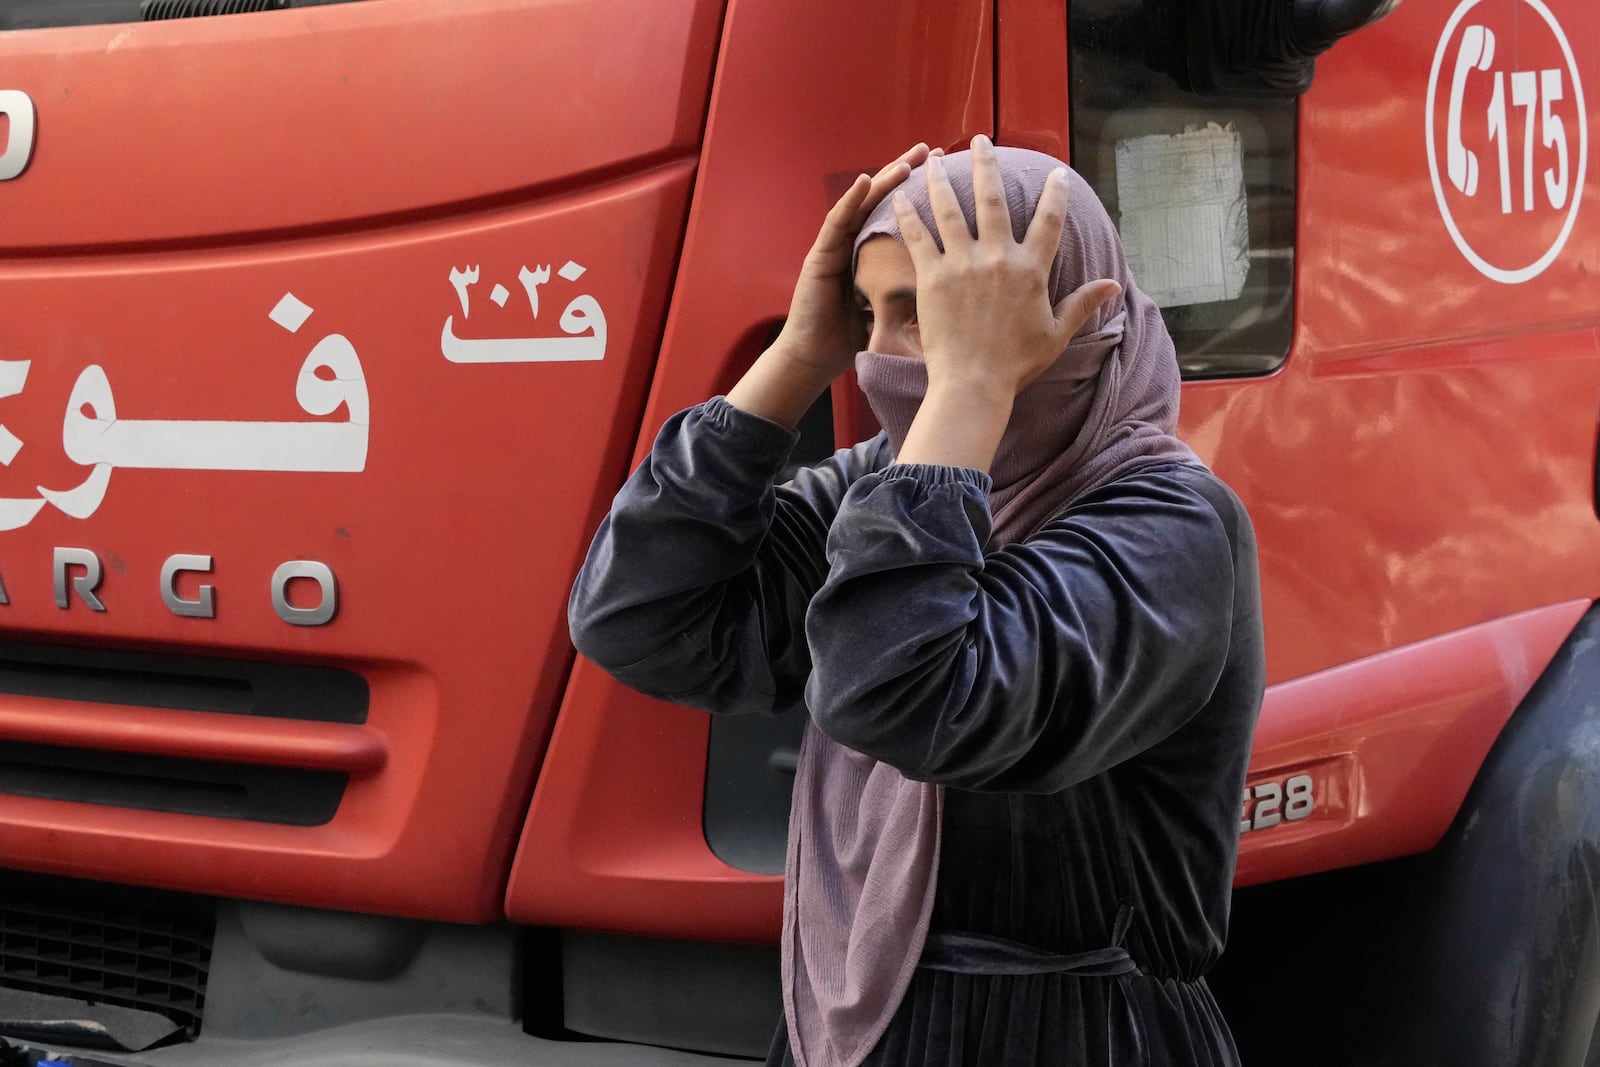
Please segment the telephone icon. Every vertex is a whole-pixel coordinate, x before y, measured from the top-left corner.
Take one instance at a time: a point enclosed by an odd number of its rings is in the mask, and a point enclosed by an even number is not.
[[[1478,187],[1479,169],[1477,156],[1465,147],[1462,137],[1462,116],[1467,76],[1474,69],[1486,72],[1492,63],[1495,49],[1495,36],[1487,27],[1474,24],[1465,28],[1452,80],[1447,119],[1447,173],[1452,185],[1468,196],[1475,196]]]

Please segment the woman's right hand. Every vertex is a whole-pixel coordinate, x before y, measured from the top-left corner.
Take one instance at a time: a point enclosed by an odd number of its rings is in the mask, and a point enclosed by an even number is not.
[[[837,377],[853,366],[854,356],[864,341],[861,321],[855,306],[851,280],[854,240],[871,211],[929,155],[928,146],[920,143],[870,178],[862,173],[830,211],[802,267],[792,299],[789,316],[778,337],[727,394],[726,400],[737,408],[792,428]]]
[[[852,367],[863,338],[851,282],[854,241],[864,222],[885,196],[905,180],[913,168],[924,164],[931,150],[921,142],[871,177],[862,173],[829,212],[799,274],[786,323],[769,350],[827,376],[828,381]]]

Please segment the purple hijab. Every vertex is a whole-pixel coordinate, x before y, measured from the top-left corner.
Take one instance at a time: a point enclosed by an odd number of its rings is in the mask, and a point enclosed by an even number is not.
[[[797,1067],[854,1067],[871,1051],[889,1024],[913,976],[927,933],[938,876],[942,787],[907,780],[893,768],[843,747],[808,725],[799,758],[788,848],[783,943],[784,993],[791,1048]],[[1026,539],[1077,497],[1152,461],[1199,461],[1174,435],[1180,380],[1173,345],[1156,304],[1138,288],[1128,269],[1117,232],[1094,191],[1071,171],[1067,222],[1048,282],[1052,303],[1092,280],[1111,277],[1122,285],[1122,294],[1102,305],[1051,367],[1019,394],[991,470],[992,550]],[[926,366],[916,358],[863,351],[856,360],[860,384],[897,454],[927,389]],[[1050,171],[1064,164],[1049,156],[1015,148],[996,148],[1015,238],[1022,239]],[[971,228],[976,229],[969,152],[945,156],[945,168]],[[917,168],[900,187],[937,240],[924,169]],[[855,247],[880,234],[903,240],[887,199],[867,219]]]

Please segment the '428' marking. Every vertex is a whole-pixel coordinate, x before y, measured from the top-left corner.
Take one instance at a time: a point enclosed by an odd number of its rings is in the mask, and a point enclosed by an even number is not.
[[[1266,781],[1244,788],[1240,833],[1264,829],[1284,822],[1295,822],[1309,817],[1315,807],[1314,784],[1311,775],[1299,774],[1282,781]]]

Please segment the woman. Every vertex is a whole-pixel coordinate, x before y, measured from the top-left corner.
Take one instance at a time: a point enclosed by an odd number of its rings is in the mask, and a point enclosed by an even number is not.
[[[870,180],[863,174],[830,213],[802,271],[783,333],[730,392],[671,418],[601,525],[569,609],[576,646],[629,686],[715,712],[809,708],[790,825],[783,940],[785,1015],[768,1062],[813,1067],[864,1064],[1236,1064],[1235,1046],[1203,980],[1225,940],[1241,791],[1264,672],[1253,533],[1240,503],[1173,435],[1179,379],[1172,345],[1155,305],[1135,287],[1110,220],[1083,181],[1049,158],[977,139],[970,152],[945,158],[920,146]],[[776,487],[799,417],[850,363],[863,318],[870,338],[855,367],[885,432]]]

